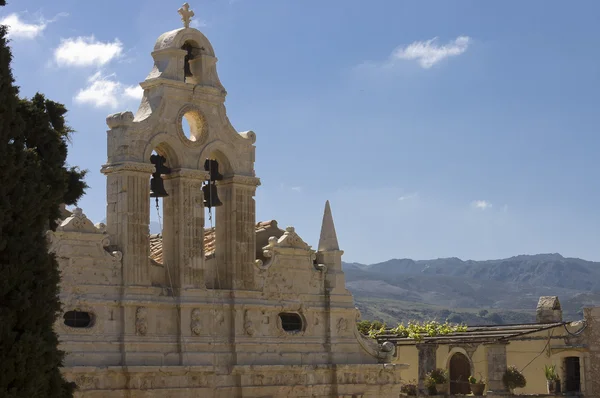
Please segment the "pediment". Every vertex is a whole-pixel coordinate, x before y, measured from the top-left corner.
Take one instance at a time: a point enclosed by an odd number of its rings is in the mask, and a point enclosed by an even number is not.
[[[70,232],[91,233],[102,234],[102,231],[95,226],[87,217],[80,208],[76,208],[71,216],[67,218],[57,227],[57,231],[64,232]]]
[[[287,227],[284,234],[278,239],[273,237],[269,239],[269,243],[268,248],[276,248],[295,249],[299,249],[309,251],[311,250],[311,246],[304,242],[302,238],[296,233],[294,227]]]

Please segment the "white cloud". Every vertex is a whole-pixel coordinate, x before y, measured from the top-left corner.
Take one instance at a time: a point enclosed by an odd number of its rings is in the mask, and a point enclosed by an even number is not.
[[[293,191],[297,192],[301,192],[302,191],[302,187],[298,186],[293,187],[289,188]]]
[[[132,86],[128,86],[124,88],[124,95],[130,98],[135,99],[141,99],[143,94],[143,90],[139,85],[136,85]]]
[[[472,207],[476,208],[477,209],[484,210],[488,209],[492,207],[492,204],[489,202],[485,200],[477,200],[471,203]]]
[[[36,37],[41,34],[46,27],[49,21],[40,20],[38,23],[27,23],[21,20],[19,16],[15,12],[6,16],[0,20],[0,25],[8,25],[8,36],[12,38],[32,39]]]
[[[208,26],[206,22],[202,20],[194,19],[190,22],[190,26],[197,29],[202,27],[206,27]]]
[[[75,102],[82,104],[86,104],[91,105],[97,108],[116,108],[124,104],[128,100],[141,98],[143,91],[139,86],[126,86],[115,79],[115,75],[102,76],[99,71],[92,76],[88,80],[89,85],[78,92],[74,98]]]
[[[59,66],[89,67],[90,66],[102,66],[108,63],[112,60],[121,56],[123,51],[123,44],[117,39],[112,42],[105,42],[97,41],[93,35],[88,37],[79,37],[63,39],[58,47],[54,50],[54,59]]]
[[[416,60],[422,68],[428,69],[439,62],[449,57],[460,55],[466,51],[470,43],[471,38],[467,36],[460,36],[444,45],[437,44],[437,37],[424,41],[416,41],[405,47],[399,47],[394,50],[387,61],[384,65],[388,67],[393,66],[398,60]]]
[[[418,196],[418,192],[414,192],[412,193],[400,196],[398,199],[400,201],[404,201],[417,198]]]

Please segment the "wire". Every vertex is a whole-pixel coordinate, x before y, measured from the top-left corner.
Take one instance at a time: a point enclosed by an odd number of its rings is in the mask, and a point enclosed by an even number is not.
[[[535,357],[521,369],[521,372],[523,372],[530,364],[544,353],[548,347],[551,341],[554,330],[551,330],[550,335],[544,347],[536,357]]]
[[[156,207],[159,224],[163,243],[163,265],[166,266],[168,275],[171,294],[176,303],[177,309],[177,316],[178,322],[181,328],[182,323],[181,314],[181,306],[177,299],[174,288],[170,271],[170,267],[166,258],[164,255],[164,248],[165,244],[164,239],[164,235],[162,219],[160,212],[159,200],[157,196],[156,201]],[[189,368],[189,358],[185,343],[185,338],[181,330],[180,335],[183,354],[186,358]]]
[[[568,334],[572,336],[577,337],[583,333],[583,332],[587,327],[588,326],[586,321],[584,319],[583,321],[583,325],[578,331],[574,332],[570,332],[567,328],[566,324],[563,324],[563,326],[565,330]]]

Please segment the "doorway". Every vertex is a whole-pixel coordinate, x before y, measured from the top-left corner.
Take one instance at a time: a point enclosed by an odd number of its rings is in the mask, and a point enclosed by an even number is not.
[[[468,379],[471,374],[471,368],[469,359],[464,354],[457,352],[451,357],[449,369],[450,387],[450,394],[470,394],[470,387]]]
[[[565,368],[565,376],[566,376],[564,388],[565,392],[579,392],[581,387],[580,376],[580,362],[579,357],[566,357],[564,362]]]

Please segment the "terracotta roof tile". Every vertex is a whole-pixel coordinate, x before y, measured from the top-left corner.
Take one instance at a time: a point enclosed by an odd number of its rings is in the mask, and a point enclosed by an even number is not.
[[[278,238],[285,232],[277,227],[277,220],[270,220],[256,223],[256,229],[257,237],[256,241],[257,247],[257,254],[260,258],[262,254],[262,249],[267,243],[269,237],[274,236]],[[149,236],[150,250],[150,258],[153,263],[157,265],[162,265],[163,261],[162,238],[162,234],[152,234]],[[204,250],[206,259],[214,257],[216,240],[215,227],[212,228],[205,228],[204,233]]]

